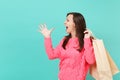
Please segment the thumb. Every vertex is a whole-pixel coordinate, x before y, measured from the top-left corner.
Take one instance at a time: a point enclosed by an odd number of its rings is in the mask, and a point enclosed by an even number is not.
[[[51,32],[56,28],[51,28],[50,31]]]

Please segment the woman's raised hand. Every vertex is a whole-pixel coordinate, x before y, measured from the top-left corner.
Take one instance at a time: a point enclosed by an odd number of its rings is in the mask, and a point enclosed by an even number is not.
[[[46,24],[42,24],[40,25],[39,26],[39,32],[42,33],[45,38],[49,38],[51,34],[51,32],[55,29],[53,28],[49,30],[47,28]]]
[[[84,31],[85,36],[83,37],[86,38],[90,38],[94,37],[91,30],[87,29]]]

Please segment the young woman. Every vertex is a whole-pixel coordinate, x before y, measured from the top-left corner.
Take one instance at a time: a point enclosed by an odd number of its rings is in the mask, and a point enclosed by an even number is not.
[[[71,12],[67,14],[66,19],[64,23],[66,27],[66,32],[69,34],[63,38],[60,42],[58,46],[55,48],[52,47],[52,43],[50,35],[53,30],[54,29],[48,30],[45,24],[40,26],[40,30],[39,31],[44,35],[45,39],[45,46],[46,52],[48,56],[49,59],[56,59],[56,58],[60,59],[59,70],[59,76],[58,74],[59,80],[85,80],[86,78],[87,73],[91,64],[93,64],[95,62],[95,58],[93,49],[90,37],[91,36],[91,32],[90,31],[86,29],[86,25],[84,17],[83,18],[82,14],[75,12]]]

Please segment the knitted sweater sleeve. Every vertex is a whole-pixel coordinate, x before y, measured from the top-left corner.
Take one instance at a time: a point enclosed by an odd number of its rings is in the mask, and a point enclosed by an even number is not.
[[[53,48],[52,43],[52,42],[51,38],[45,38],[44,42],[45,46],[45,49],[49,59],[54,59],[59,58],[60,54],[60,44],[55,48]]]
[[[95,62],[95,58],[94,51],[91,40],[89,39],[91,38],[85,38],[84,41],[84,47],[85,51],[84,52],[85,56],[85,60],[86,60],[88,64],[93,64]]]

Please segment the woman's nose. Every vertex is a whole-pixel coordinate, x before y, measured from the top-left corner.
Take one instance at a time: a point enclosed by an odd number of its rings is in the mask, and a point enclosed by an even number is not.
[[[64,24],[66,24],[66,21],[64,21]]]

